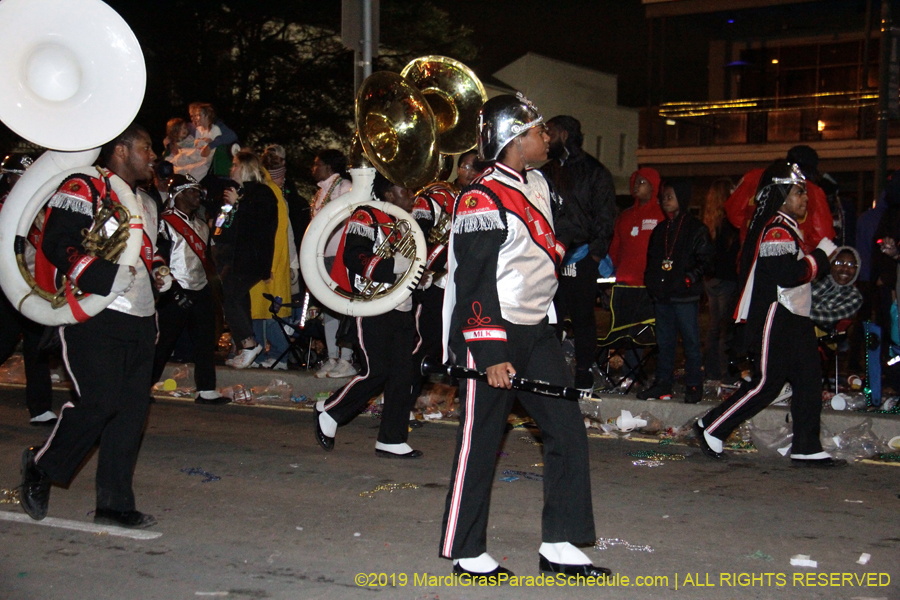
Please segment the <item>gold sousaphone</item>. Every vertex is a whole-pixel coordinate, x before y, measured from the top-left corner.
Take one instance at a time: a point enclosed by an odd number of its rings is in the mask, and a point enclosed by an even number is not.
[[[356,106],[359,152],[355,151],[354,168],[350,169],[353,185],[352,190],[324,207],[309,225],[301,246],[300,257],[301,270],[310,292],[322,304],[340,313],[355,316],[371,316],[386,313],[403,303],[416,287],[424,271],[427,248],[424,236],[410,214],[391,204],[372,199],[372,187],[376,169],[395,185],[418,190],[437,179],[441,152],[449,154],[463,152],[476,146],[476,115],[485,99],[483,87],[468,67],[445,57],[423,57],[413,61],[403,70],[407,77],[389,72],[376,72],[365,80],[357,93]],[[395,241],[388,247],[378,248],[381,256],[388,258],[399,252],[411,261],[409,268],[391,286],[369,285],[365,294],[352,293],[337,286],[325,265],[325,247],[334,230],[345,222],[359,204],[371,205],[397,219]],[[445,135],[451,144],[447,150],[444,146]],[[429,99],[438,107],[437,118]]]

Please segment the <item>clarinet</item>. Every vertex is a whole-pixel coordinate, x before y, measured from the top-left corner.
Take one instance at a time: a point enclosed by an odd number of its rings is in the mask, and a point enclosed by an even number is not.
[[[510,377],[512,388],[541,395],[575,401],[584,400],[591,400],[598,401],[601,399],[593,398],[590,391],[583,391],[579,389],[550,384],[542,381],[525,379],[515,375]],[[473,379],[487,383],[487,375],[483,372],[454,365],[443,364],[426,356],[422,361],[420,368],[422,375],[435,374],[447,375],[453,378],[462,379]]]

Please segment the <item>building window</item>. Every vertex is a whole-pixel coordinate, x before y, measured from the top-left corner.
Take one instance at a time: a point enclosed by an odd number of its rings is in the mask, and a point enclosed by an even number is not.
[[[746,65],[738,75],[740,98],[805,96],[827,93],[853,91],[871,85],[869,74],[863,72],[866,63],[864,55],[865,40],[846,41],[786,46],[748,48],[741,51],[740,59]],[[879,39],[870,40],[868,61],[870,72],[877,69]]]

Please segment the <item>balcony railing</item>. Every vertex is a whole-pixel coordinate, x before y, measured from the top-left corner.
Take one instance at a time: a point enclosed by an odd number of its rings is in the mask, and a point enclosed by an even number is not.
[[[677,102],[643,109],[640,118],[640,144],[642,148],[662,148],[774,143],[781,142],[811,142],[825,140],[874,139],[876,134],[878,94],[868,91],[767,98],[754,98],[699,103]],[[891,137],[900,136],[900,126],[892,120],[889,133]]]

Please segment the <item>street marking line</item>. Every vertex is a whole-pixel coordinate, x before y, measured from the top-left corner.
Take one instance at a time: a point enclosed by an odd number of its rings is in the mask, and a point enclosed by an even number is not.
[[[0,521],[7,521],[44,526],[98,534],[106,534],[112,536],[129,538],[139,540],[149,540],[158,538],[162,536],[162,532],[151,532],[140,530],[136,530],[119,527],[99,525],[91,523],[49,517],[39,521],[33,519],[26,514],[7,511],[0,511]]]

